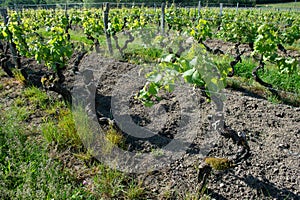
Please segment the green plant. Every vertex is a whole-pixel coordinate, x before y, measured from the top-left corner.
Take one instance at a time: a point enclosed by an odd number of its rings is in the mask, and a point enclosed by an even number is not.
[[[281,102],[278,98],[278,97],[272,94],[271,93],[268,97],[268,101],[273,103],[274,104],[279,104]]]
[[[15,118],[19,121],[24,121],[28,119],[29,119],[29,118],[32,113],[29,108],[25,106],[19,107],[16,105],[11,107],[11,110],[7,115],[12,118]]]
[[[42,126],[41,130],[43,135],[45,138],[49,143],[54,142],[60,146],[60,147],[64,147],[71,146],[77,148],[81,147],[82,146],[82,142],[79,135],[78,135],[73,117],[72,113],[68,110],[60,110],[63,112],[60,112],[57,118],[57,122],[53,120],[50,118],[46,119]]]
[[[24,98],[18,97],[14,99],[14,102],[17,107],[21,107],[26,105],[26,102]]]
[[[142,197],[145,193],[145,192],[144,188],[143,188],[141,183],[136,183],[136,181],[132,180],[129,183],[129,185],[125,192],[125,199],[133,200],[134,199],[142,199]]]
[[[24,77],[19,69],[15,69],[12,71],[15,79],[20,83],[24,85],[26,81],[25,77]]]
[[[58,162],[48,157],[47,147],[39,139],[34,136],[28,138],[24,133],[26,128],[31,128],[24,125],[22,119],[16,118],[15,109],[8,108],[5,112],[0,111],[0,192],[0,198],[3,199],[91,199],[94,197],[81,186],[83,185],[78,185],[74,177],[73,177],[66,171],[64,171],[62,165]]]
[[[226,158],[218,158],[212,157],[208,157],[206,158],[205,159],[205,163],[209,164],[213,169],[218,170],[224,170],[229,168],[234,167],[234,165],[233,161],[230,160]]]
[[[257,63],[253,60],[249,58],[243,58],[243,62],[241,63],[237,63],[235,67],[235,75],[238,76],[243,77],[247,79],[252,79],[252,72],[255,67],[256,67]]]
[[[114,198],[119,197],[123,194],[125,186],[124,185],[125,178],[124,174],[116,170],[112,169],[110,169],[102,165],[100,166],[101,174],[95,177],[94,179],[95,189],[100,196],[98,197],[107,198]]]
[[[149,73],[145,75],[148,81],[144,87],[140,91],[137,97],[140,100],[147,106],[151,106],[157,101],[161,100],[160,90],[164,90],[167,92],[171,92],[175,89],[176,82],[180,82],[182,78],[186,82],[195,87],[205,87],[207,90],[207,94],[209,97],[211,93],[216,94],[220,92],[220,90],[224,88],[225,81],[228,71],[225,69],[219,73],[219,71],[215,65],[212,60],[205,56],[204,50],[202,46],[194,44],[189,51],[186,56],[179,57],[173,54],[164,55],[161,60],[161,63],[154,67],[154,69]]]
[[[125,139],[122,133],[123,132],[118,131],[117,129],[112,126],[114,125],[109,125],[109,129],[108,130],[105,134],[106,138],[112,146],[116,146],[115,145],[124,149],[126,148]]]
[[[46,93],[42,91],[38,88],[33,86],[34,87],[25,88],[22,93],[25,98],[29,100],[29,104],[30,102],[34,107],[39,108],[46,109],[48,105],[49,102],[49,98]]]

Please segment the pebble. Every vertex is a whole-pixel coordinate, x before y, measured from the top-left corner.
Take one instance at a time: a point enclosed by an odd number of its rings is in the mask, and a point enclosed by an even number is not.
[[[278,145],[279,148],[283,149],[287,149],[291,146],[288,144],[282,144],[282,143]]]

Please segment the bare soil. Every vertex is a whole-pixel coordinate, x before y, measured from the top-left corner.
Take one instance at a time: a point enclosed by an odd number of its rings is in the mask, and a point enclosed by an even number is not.
[[[224,111],[226,123],[233,129],[237,131],[242,131],[246,133],[251,151],[251,157],[235,167],[224,171],[214,171],[209,179],[205,193],[215,199],[300,199],[300,146],[299,142],[300,136],[300,108],[281,104],[275,104],[249,93],[225,89],[224,93],[226,97]],[[181,158],[173,161],[162,169],[147,173],[136,174],[139,180],[143,180],[143,185],[149,193],[147,198],[156,199],[181,199],[186,196],[197,191],[199,184],[199,165],[204,162],[201,150],[203,143],[203,136],[212,130],[207,117],[214,112],[214,103],[208,103],[199,90],[190,94],[190,99],[195,102],[197,112],[199,120],[191,121],[193,129],[198,133],[189,148]],[[166,144],[178,134],[178,123],[181,119],[181,107],[176,99],[176,94],[167,95],[154,109],[164,105],[166,113],[159,116],[159,120],[152,118],[151,111],[133,98],[135,94],[128,92],[130,109],[127,110],[135,123],[140,126],[156,128],[161,127],[157,134],[167,141],[157,143],[128,136],[123,132],[130,147],[129,151],[135,151],[148,152],[152,149],[156,149]],[[120,79],[124,79],[123,75],[140,67],[125,63],[112,60],[94,54],[84,57],[78,69],[92,68],[103,69],[99,77],[94,77],[98,82],[96,97],[96,109],[99,117],[109,117],[113,119],[111,112],[111,99],[123,89],[142,88],[144,81],[140,82],[138,88],[135,81],[121,81],[123,86],[118,85]],[[238,147],[229,140],[220,136],[213,144],[206,156],[224,157],[231,158],[237,153]]]

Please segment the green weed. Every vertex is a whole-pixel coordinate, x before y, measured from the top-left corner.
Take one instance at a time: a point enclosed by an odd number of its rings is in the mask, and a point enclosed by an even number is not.
[[[128,199],[141,199],[142,196],[145,195],[145,191],[143,187],[142,188],[142,184],[138,183],[138,184],[134,181],[132,180],[129,184],[129,186],[127,190],[125,192],[125,198]]]
[[[62,170],[61,164],[48,158],[46,146],[39,142],[33,138],[24,135],[25,127],[23,128],[21,119],[14,118],[15,112],[14,108],[12,110],[8,110],[4,113],[1,112],[0,123],[0,199],[92,199],[93,197],[85,188],[77,184],[75,179],[65,171]]]
[[[267,82],[271,84],[277,89],[295,93],[300,94],[300,77],[298,74],[300,71],[290,74],[282,73],[278,72],[278,70],[271,67],[265,69],[263,73],[261,73],[261,77]]]
[[[46,119],[46,120],[42,125],[41,129],[42,133],[45,138],[49,143],[54,142],[60,146],[61,147],[65,147],[69,146],[76,147],[78,148],[82,146],[82,143],[76,129],[74,120],[71,111],[66,111],[59,113],[58,120],[58,122],[50,118]]]
[[[25,88],[23,92],[23,96],[29,100],[29,101],[32,105],[33,106],[37,108],[42,108],[44,110],[46,109],[49,103],[49,98],[47,94],[39,89],[40,88],[34,87],[28,87],[30,88]]]
[[[103,198],[115,198],[119,197],[123,194],[125,186],[124,187],[125,178],[124,174],[116,170],[111,169],[104,167],[106,166],[101,166],[101,170],[100,175],[96,176],[94,179],[95,188],[97,193]]]
[[[94,43],[91,40],[87,39],[86,35],[82,32],[84,31],[78,31],[70,30],[69,33],[70,33],[70,37],[71,41],[76,41],[82,43],[89,44],[87,45],[91,45]]]
[[[278,104],[282,102],[277,98],[279,97],[276,96],[271,94],[271,95],[268,96],[268,101],[274,103],[274,104]]]
[[[12,107],[11,105],[9,112],[7,112],[7,116],[11,118],[15,118],[18,121],[24,121],[28,120],[31,114],[32,114],[32,110],[31,112],[27,107],[20,107],[13,105]]]
[[[243,58],[242,57],[243,61],[242,63],[237,63],[235,67],[234,66],[235,70],[234,75],[237,76],[241,77],[246,78],[246,80],[252,79],[252,72],[254,68],[255,68],[257,64],[253,59],[247,58]]]
[[[141,46],[137,47],[139,48],[133,47],[130,49],[126,50],[125,55],[125,59],[129,61],[137,64],[146,63],[152,63],[157,61],[157,59],[161,57],[163,52],[161,49],[152,48],[148,48],[140,47]]]
[[[13,70],[12,70],[14,77],[18,82],[24,85],[26,81],[25,77],[24,77],[19,69],[15,69]]]
[[[111,125],[110,124],[108,131],[106,133],[106,138],[112,146],[117,146],[124,149],[126,148],[125,139],[122,133],[117,130]]]

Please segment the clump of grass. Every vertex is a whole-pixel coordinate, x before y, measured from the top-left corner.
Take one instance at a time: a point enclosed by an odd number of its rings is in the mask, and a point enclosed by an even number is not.
[[[243,58],[242,57],[243,61],[242,63],[237,63],[235,67],[234,66],[235,70],[234,75],[237,76],[245,78],[244,80],[246,81],[253,78],[252,73],[253,69],[255,68],[257,64],[253,59],[247,58]]]
[[[63,171],[60,163],[49,159],[46,147],[38,140],[36,140],[23,134],[26,128],[22,124],[22,120],[14,117],[15,115],[15,110],[8,108],[5,112],[1,112],[0,123],[0,199],[88,199],[94,197],[80,185],[77,184],[75,178],[65,171]]]
[[[97,192],[100,197],[105,198],[113,198],[120,197],[122,194],[125,188],[123,183],[126,181],[125,178],[124,174],[120,172],[117,170],[109,169],[102,165],[101,167],[101,171],[99,176],[95,176],[94,179],[95,188]]]
[[[70,146],[78,148],[82,146],[82,142],[78,134],[76,129],[74,120],[71,111],[67,110],[61,110],[63,111],[59,113],[58,119],[58,123],[52,119],[48,118],[42,126],[41,129],[42,133],[45,138],[49,143],[54,142],[60,146],[61,147],[65,147]]]
[[[99,145],[100,144],[102,151],[105,154],[110,154],[112,150],[116,147],[123,149],[126,149],[125,137],[123,136],[122,132],[116,129],[113,125],[109,125],[108,130],[103,130],[105,135],[105,136],[101,141],[98,139],[100,141]]]
[[[128,199],[141,199],[142,196],[145,195],[145,191],[144,188],[143,188],[141,183],[136,183],[136,182],[132,180],[133,181],[130,181],[128,189],[125,191],[125,195],[127,198]]]
[[[131,62],[139,64],[142,63],[152,63],[157,61],[157,59],[161,58],[163,52],[161,49],[151,48],[147,48],[143,47],[135,48],[133,47],[132,49],[126,50],[125,55],[125,59]]]
[[[268,101],[274,104],[278,104],[281,103],[281,102],[276,95],[270,94],[268,97]]]
[[[34,87],[28,87],[30,88],[25,88],[23,92],[23,96],[28,99],[31,104],[38,109],[38,108],[42,108],[44,111],[47,107],[49,102],[49,98],[47,94],[39,89],[40,88]]]
[[[108,168],[101,164],[100,169],[99,175],[95,176],[93,181],[95,186],[94,190],[98,198],[111,199],[116,199],[114,198],[123,199],[143,199],[143,196],[146,194],[144,189],[142,186],[142,184],[129,177],[122,172],[119,171],[115,169]]]
[[[26,81],[25,77],[24,77],[19,69],[15,69],[12,71],[15,79],[20,83],[24,85],[25,85]]]
[[[29,119],[29,118],[32,113],[32,111],[25,106],[19,107],[21,106],[13,105],[9,108],[9,109],[6,115],[9,118],[14,118],[18,121],[25,121]]]
[[[58,118],[56,117],[58,116],[60,112],[64,112],[63,110],[67,108],[67,106],[64,101],[53,101],[55,102],[51,102],[51,104],[46,108],[45,113],[50,116],[54,118]]]
[[[218,170],[223,170],[233,167],[234,165],[232,161],[226,158],[218,158],[212,157],[208,157],[206,158],[205,159],[205,163],[209,164],[213,169]]]
[[[280,73],[277,68],[271,67],[270,67],[266,69],[265,68],[264,72],[261,72],[261,77],[267,82],[271,84],[277,89],[294,93],[300,94],[300,75],[299,77],[300,70],[297,71],[291,74],[284,73]]]
[[[114,129],[113,125],[110,125],[108,131],[106,133],[106,138],[111,144],[115,146],[115,145],[124,149],[126,147],[125,140],[125,139],[122,133],[115,128]]]

